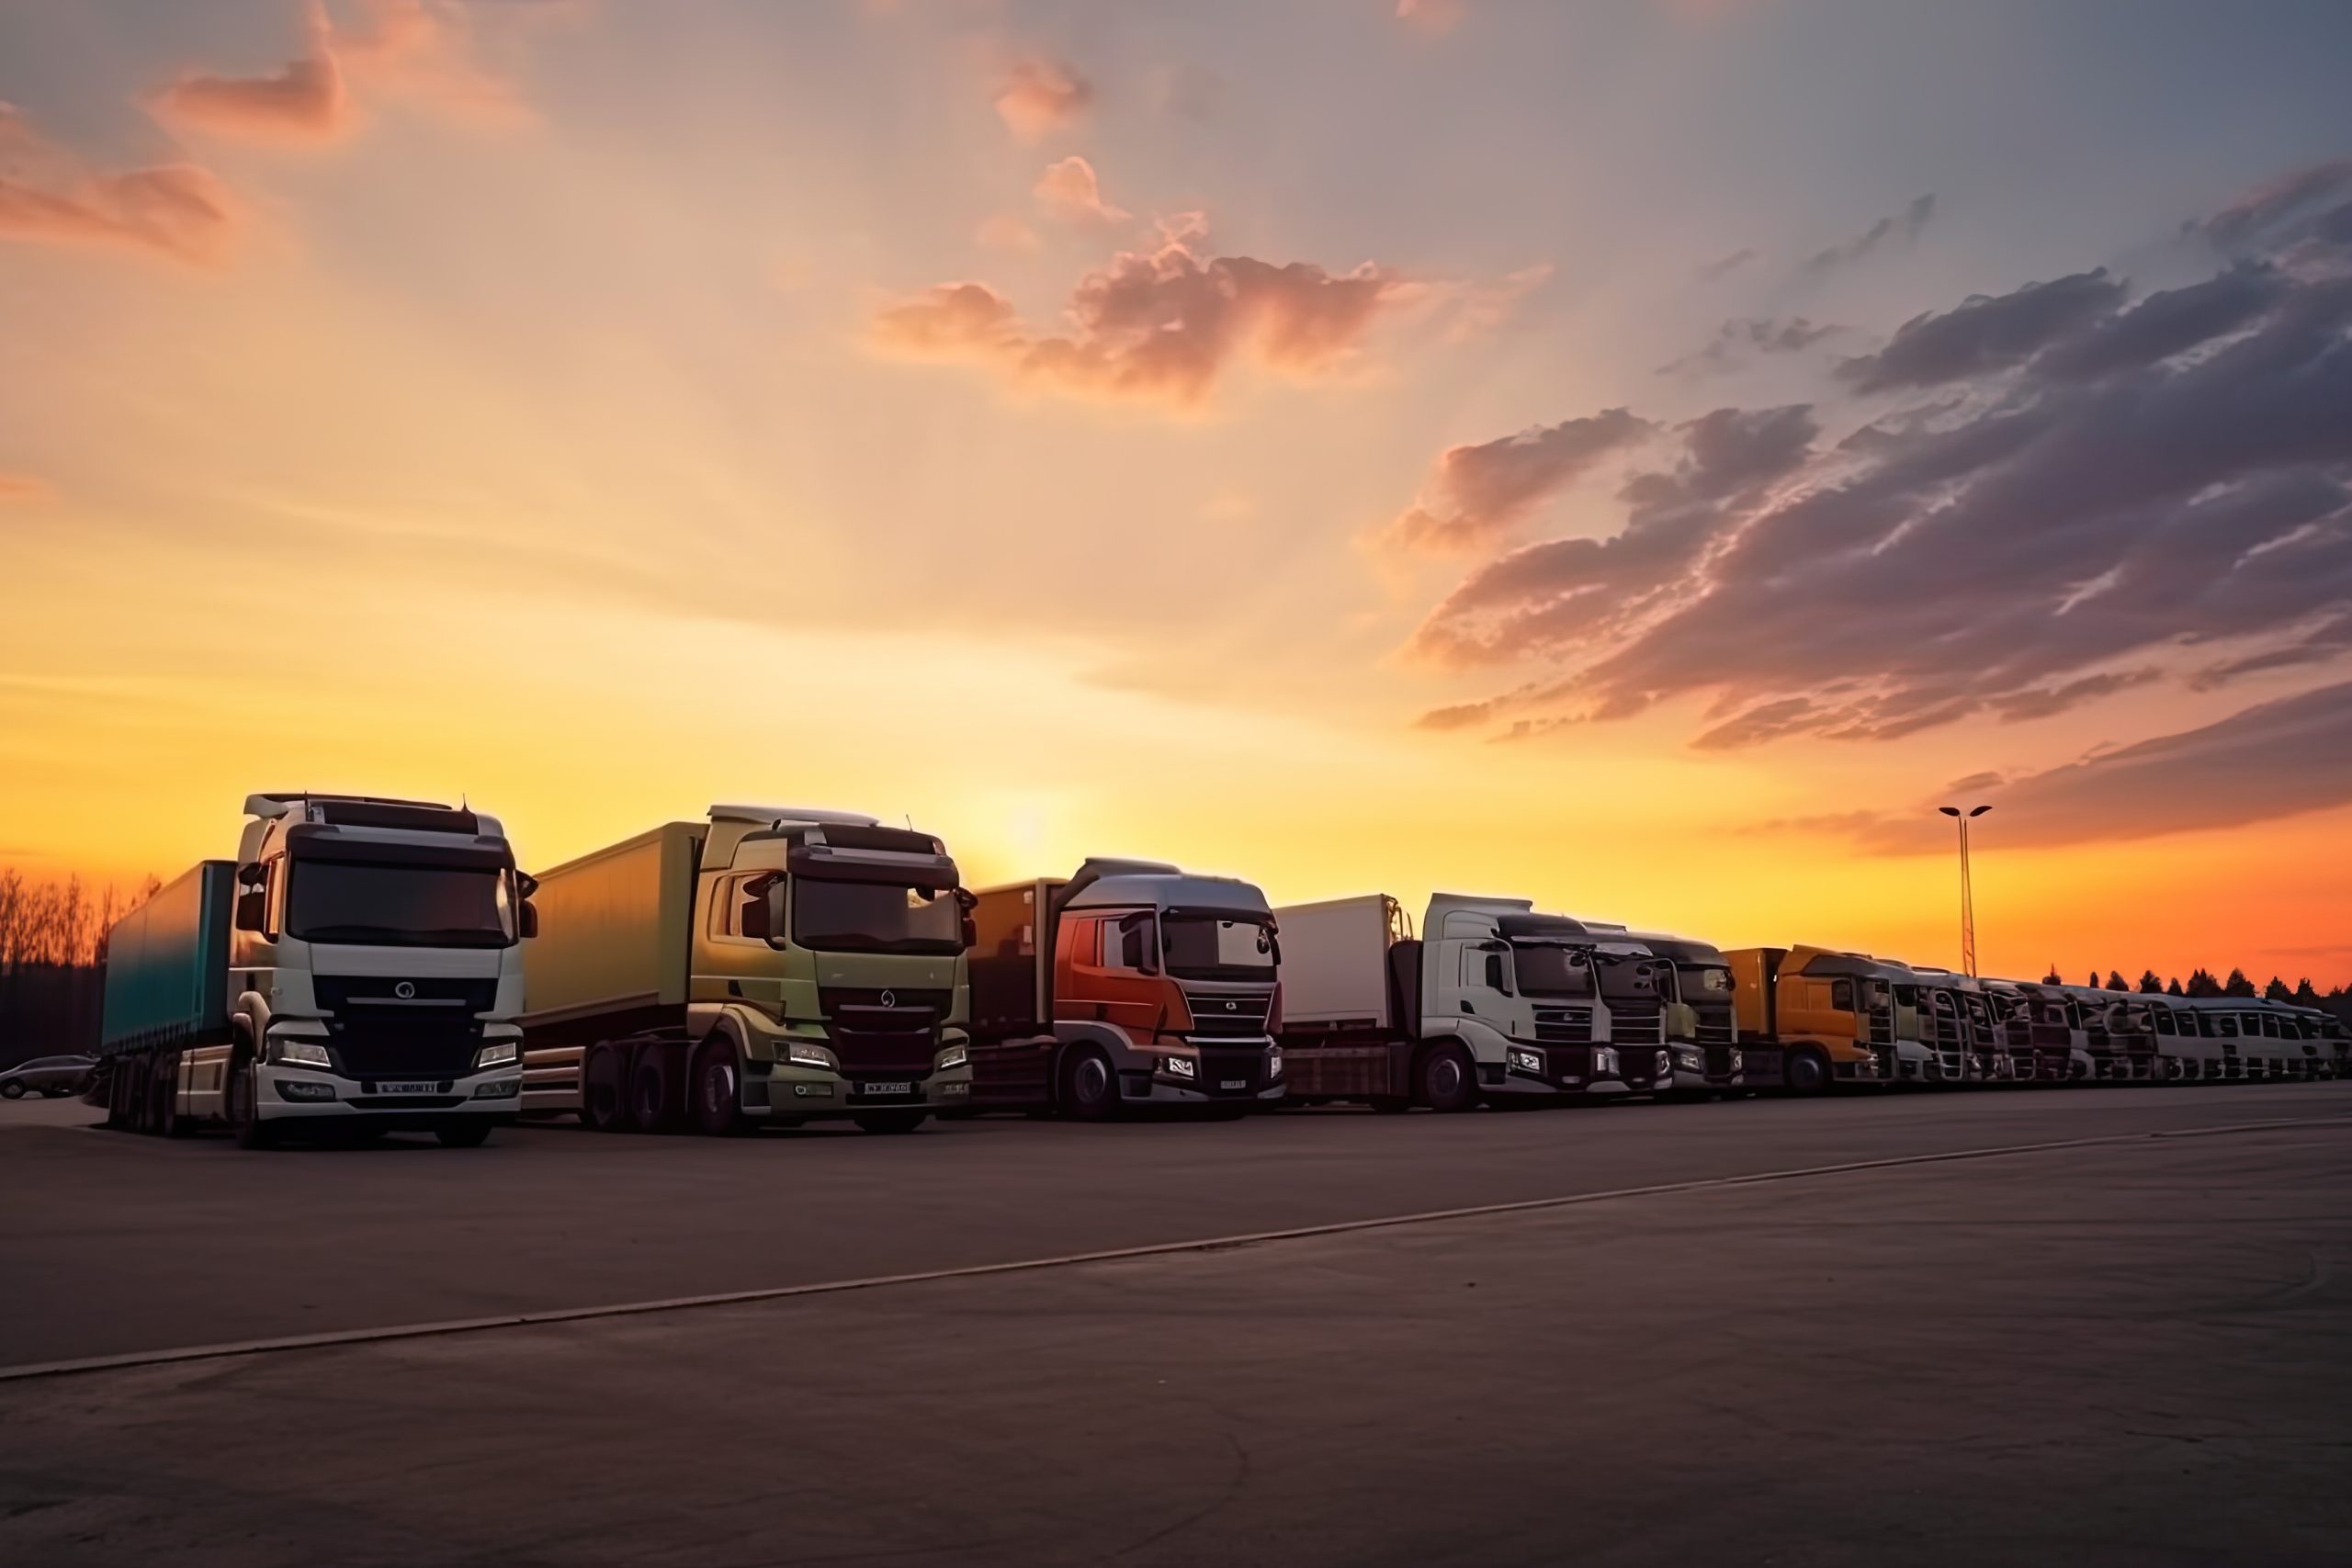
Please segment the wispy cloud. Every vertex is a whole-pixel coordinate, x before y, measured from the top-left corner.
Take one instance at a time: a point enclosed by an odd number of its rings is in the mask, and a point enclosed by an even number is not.
[[[1084,156],[1070,155],[1046,167],[1032,192],[1046,211],[1065,221],[1106,226],[1126,220],[1130,213],[1103,200],[1096,171]]]
[[[0,103],[0,239],[123,247],[195,265],[218,265],[229,258],[240,220],[239,209],[226,188],[209,171],[185,163],[110,173],[92,168],[67,151],[40,135],[19,111]]]
[[[1001,78],[993,101],[998,113],[1011,132],[1023,143],[1035,143],[1079,120],[1093,99],[1093,88],[1066,62],[1046,57],[1017,62]]]
[[[1936,198],[1931,192],[1915,198],[1902,213],[1883,217],[1860,233],[1819,251],[1804,262],[1802,271],[1818,276],[1863,259],[1894,238],[1915,244],[1928,228],[1935,211]]]

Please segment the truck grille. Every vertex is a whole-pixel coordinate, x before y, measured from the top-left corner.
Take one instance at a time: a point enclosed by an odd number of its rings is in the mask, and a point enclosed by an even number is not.
[[[1539,1042],[1565,1043],[1584,1043],[1592,1041],[1593,1010],[1589,1006],[1560,1008],[1537,1008],[1534,1011],[1534,1035]]]
[[[496,978],[414,978],[313,975],[313,995],[328,1016],[329,1042],[346,1077],[451,1078],[469,1074],[483,1034],[480,1014],[496,1006]]]
[[[1874,1045],[1891,1045],[1894,1042],[1894,1029],[1891,1008],[1874,1008],[1868,1013],[1868,1043]]]
[[[820,987],[820,1004],[829,1022],[830,1044],[847,1077],[883,1075],[920,1078],[930,1075],[935,1058],[938,1024],[953,1005],[953,993],[945,989]]]
[[[1707,1045],[1728,1045],[1736,1043],[1736,1031],[1732,1010],[1727,1008],[1704,1008],[1696,1010],[1696,1021],[1694,1028],[1695,1043]]]
[[[335,1017],[424,1020],[471,1019],[474,1014],[489,1011],[496,1005],[496,978],[414,978],[313,975],[313,995],[322,1009]]]
[[[1197,991],[1188,989],[1182,994],[1193,1021],[1191,1033],[1197,1037],[1257,1038],[1266,1035],[1272,1002],[1272,991],[1240,992]]]
[[[1200,1090],[1212,1097],[1238,1098],[1251,1096],[1267,1087],[1267,1054],[1262,1048],[1203,1047],[1199,1050]],[[1226,1084],[1241,1084],[1239,1089],[1227,1089]]]
[[[1628,1001],[1611,1002],[1611,1043],[1619,1045],[1640,1045],[1662,1043],[1664,1036],[1662,1008],[1657,1002]]]

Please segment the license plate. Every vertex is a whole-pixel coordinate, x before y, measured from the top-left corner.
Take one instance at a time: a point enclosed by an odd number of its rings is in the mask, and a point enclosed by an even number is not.
[[[1239,1080],[1220,1080],[1219,1087],[1221,1090],[1229,1091],[1243,1090],[1249,1086],[1246,1079]]]
[[[861,1084],[858,1092],[869,1097],[905,1097],[912,1094],[914,1086],[909,1081],[878,1081]]]
[[[435,1081],[387,1080],[376,1082],[371,1092],[379,1095],[400,1096],[432,1095],[440,1093],[440,1085]]]

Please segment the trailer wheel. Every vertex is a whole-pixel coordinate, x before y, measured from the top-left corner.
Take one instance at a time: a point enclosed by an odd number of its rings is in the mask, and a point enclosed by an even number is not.
[[[1815,1095],[1823,1092],[1831,1081],[1827,1060],[1818,1050],[1809,1047],[1800,1047],[1790,1052],[1786,1058],[1784,1072],[1784,1087],[1790,1093],[1797,1095]]]
[[[447,1124],[435,1129],[435,1138],[442,1146],[455,1148],[475,1148],[482,1146],[487,1141],[492,1129],[487,1122],[475,1122]]]
[[[751,1122],[741,1108],[740,1068],[735,1048],[730,1039],[720,1033],[704,1044],[697,1055],[691,1083],[692,1115],[695,1130],[707,1136],[731,1136],[749,1131]]]
[[[1475,1070],[1468,1054],[1458,1044],[1447,1043],[1428,1048],[1416,1065],[1416,1082],[1420,1101],[1438,1112],[1467,1111],[1476,1104],[1478,1097]]]
[[[890,1111],[856,1113],[852,1120],[864,1132],[879,1134],[897,1134],[913,1133],[924,1122],[928,1113],[922,1111]]]
[[[1061,1104],[1068,1114],[1080,1121],[1098,1122],[1111,1119],[1119,1110],[1119,1082],[1108,1058],[1098,1049],[1087,1046],[1073,1047],[1063,1060]]]
[[[584,1125],[604,1133],[625,1133],[634,1129],[627,1087],[628,1055],[624,1047],[600,1041],[589,1046],[582,1065],[580,1119]]]

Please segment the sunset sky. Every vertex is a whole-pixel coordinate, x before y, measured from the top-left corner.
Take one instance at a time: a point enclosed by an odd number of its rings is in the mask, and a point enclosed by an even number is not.
[[[725,798],[850,806],[941,832],[975,885],[1131,852],[1253,877],[1280,903],[1361,891],[1485,890],[1735,944],[1809,941],[1957,962],[1949,801],[1994,803],[1976,835],[1983,968],[2245,966],[2338,985],[2352,975],[2352,6],[2205,0],[1238,0],[1233,4],[544,0],[0,0],[0,863],[126,882],[231,851],[246,792],[302,787],[472,799],[540,866]]]

